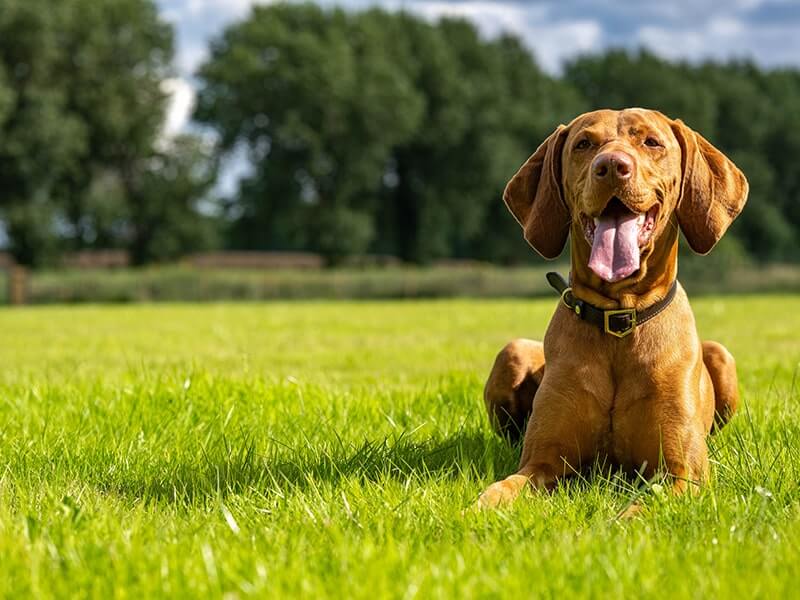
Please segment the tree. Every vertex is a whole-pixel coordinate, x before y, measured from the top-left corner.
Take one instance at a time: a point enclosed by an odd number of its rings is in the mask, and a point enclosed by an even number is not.
[[[770,189],[774,195],[765,199],[777,207],[783,218],[792,226],[794,239],[792,259],[800,258],[800,250],[796,241],[800,232],[800,163],[797,159],[800,154],[800,114],[797,109],[800,104],[800,73],[796,70],[778,70],[766,74],[763,79],[761,94],[762,102],[767,103],[772,109],[768,118],[769,128],[762,147],[762,157],[775,171],[775,185]]]
[[[228,29],[212,46],[211,58],[200,70],[202,85],[195,117],[218,131],[221,151],[230,152],[240,144],[246,147],[256,169],[241,187],[237,209],[241,215],[233,227],[237,243],[250,248],[307,248],[325,253],[332,261],[346,253],[365,250],[374,233],[371,219],[356,216],[371,213],[392,146],[413,132],[421,109],[421,98],[396,69],[384,50],[380,33],[367,25],[358,28],[351,16],[340,10],[325,12],[314,5],[255,7],[249,19]]]
[[[55,248],[91,246],[96,240],[113,237],[112,232],[103,231],[97,203],[86,203],[94,181],[112,171],[117,173],[126,191],[133,185],[130,175],[138,170],[137,162],[150,159],[163,120],[165,100],[160,84],[169,71],[172,52],[172,30],[160,20],[151,0],[117,0],[108,3],[91,0],[4,0],[0,18],[0,190],[0,216],[7,224],[13,253],[24,263],[41,263]]]
[[[235,198],[234,244],[254,248],[317,250],[334,262],[349,254],[372,250],[419,262],[452,255],[497,254],[485,235],[486,219],[494,213],[511,165],[519,165],[531,150],[531,136],[552,128],[581,103],[578,96],[541,73],[527,51],[512,37],[490,42],[481,40],[474,26],[461,20],[444,20],[436,26],[404,13],[327,11],[315,6],[282,4],[255,8],[247,20],[228,29],[212,46],[211,58],[200,70],[201,87],[196,118],[217,130],[223,154],[245,146],[255,167]]]
[[[611,50],[603,54],[579,58],[566,65],[564,77],[584,96],[590,109],[608,108],[619,109],[636,106],[658,110],[674,118],[680,118],[690,126],[713,139],[716,129],[717,104],[713,88],[707,85],[691,66],[685,63],[670,63],[645,50],[630,52],[622,50]]]
[[[217,162],[209,144],[194,136],[182,135],[171,141],[167,147],[136,163],[135,172],[129,174],[131,179],[125,186],[125,193],[128,198],[127,229],[123,235],[135,264],[175,260],[187,253],[211,248],[217,245],[217,224],[211,210],[203,212],[201,203],[208,200],[217,176]],[[208,209],[216,208],[209,204]]]
[[[58,215],[57,200],[63,198],[63,185],[79,171],[79,158],[85,154],[88,143],[86,129],[79,119],[69,112],[67,94],[53,81],[59,77],[58,24],[62,10],[37,1],[8,0],[0,13],[0,83],[4,83],[4,92],[0,96],[4,109],[0,114],[0,187],[3,191],[0,206],[10,238],[12,251],[22,262],[35,262],[50,245]]]
[[[428,109],[417,133],[408,143],[394,149],[394,164],[398,175],[395,188],[388,190],[386,208],[395,211],[395,217],[379,239],[391,240],[393,231],[396,239],[394,249],[402,258],[419,262],[450,256],[483,258],[498,261],[532,260],[534,256],[520,240],[518,227],[501,201],[503,187],[516,170],[555,127],[583,109],[583,102],[571,88],[543,74],[530,54],[515,37],[506,36],[492,42],[481,41],[473,25],[461,20],[443,20],[434,28],[421,24],[419,38],[412,38],[417,66],[415,84],[426,96]]]

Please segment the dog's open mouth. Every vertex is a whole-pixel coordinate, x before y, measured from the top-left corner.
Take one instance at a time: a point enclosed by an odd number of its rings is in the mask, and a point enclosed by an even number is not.
[[[658,208],[657,203],[645,213],[633,213],[616,195],[610,201],[601,214],[593,219],[583,214],[582,218],[585,236],[592,248],[588,266],[601,278],[609,282],[616,282],[629,276],[640,268],[640,249],[648,243],[653,236]]]

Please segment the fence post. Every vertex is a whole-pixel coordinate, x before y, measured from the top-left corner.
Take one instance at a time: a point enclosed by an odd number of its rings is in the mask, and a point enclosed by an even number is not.
[[[28,272],[25,267],[18,265],[10,265],[7,270],[8,276],[8,297],[10,305],[22,305],[27,303],[28,289]]]

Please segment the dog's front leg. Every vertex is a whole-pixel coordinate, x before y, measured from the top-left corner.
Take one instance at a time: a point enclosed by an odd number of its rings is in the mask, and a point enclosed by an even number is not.
[[[519,469],[516,473],[489,486],[480,496],[476,508],[491,508],[509,503],[519,496],[528,483],[534,490],[551,490],[560,478],[574,474],[584,465],[589,463],[597,456],[603,435],[608,429],[607,408],[602,405],[597,396],[585,383],[573,377],[569,384],[556,389],[550,381],[565,381],[556,370],[552,373],[545,372],[542,384],[536,395],[532,414],[527,427]]]

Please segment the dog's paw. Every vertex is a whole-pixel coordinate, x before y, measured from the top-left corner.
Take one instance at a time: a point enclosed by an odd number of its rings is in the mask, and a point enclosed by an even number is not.
[[[496,508],[501,506],[510,504],[520,493],[528,482],[528,477],[521,475],[511,475],[505,479],[494,483],[485,490],[479,497],[474,506],[475,510],[482,510]]]

